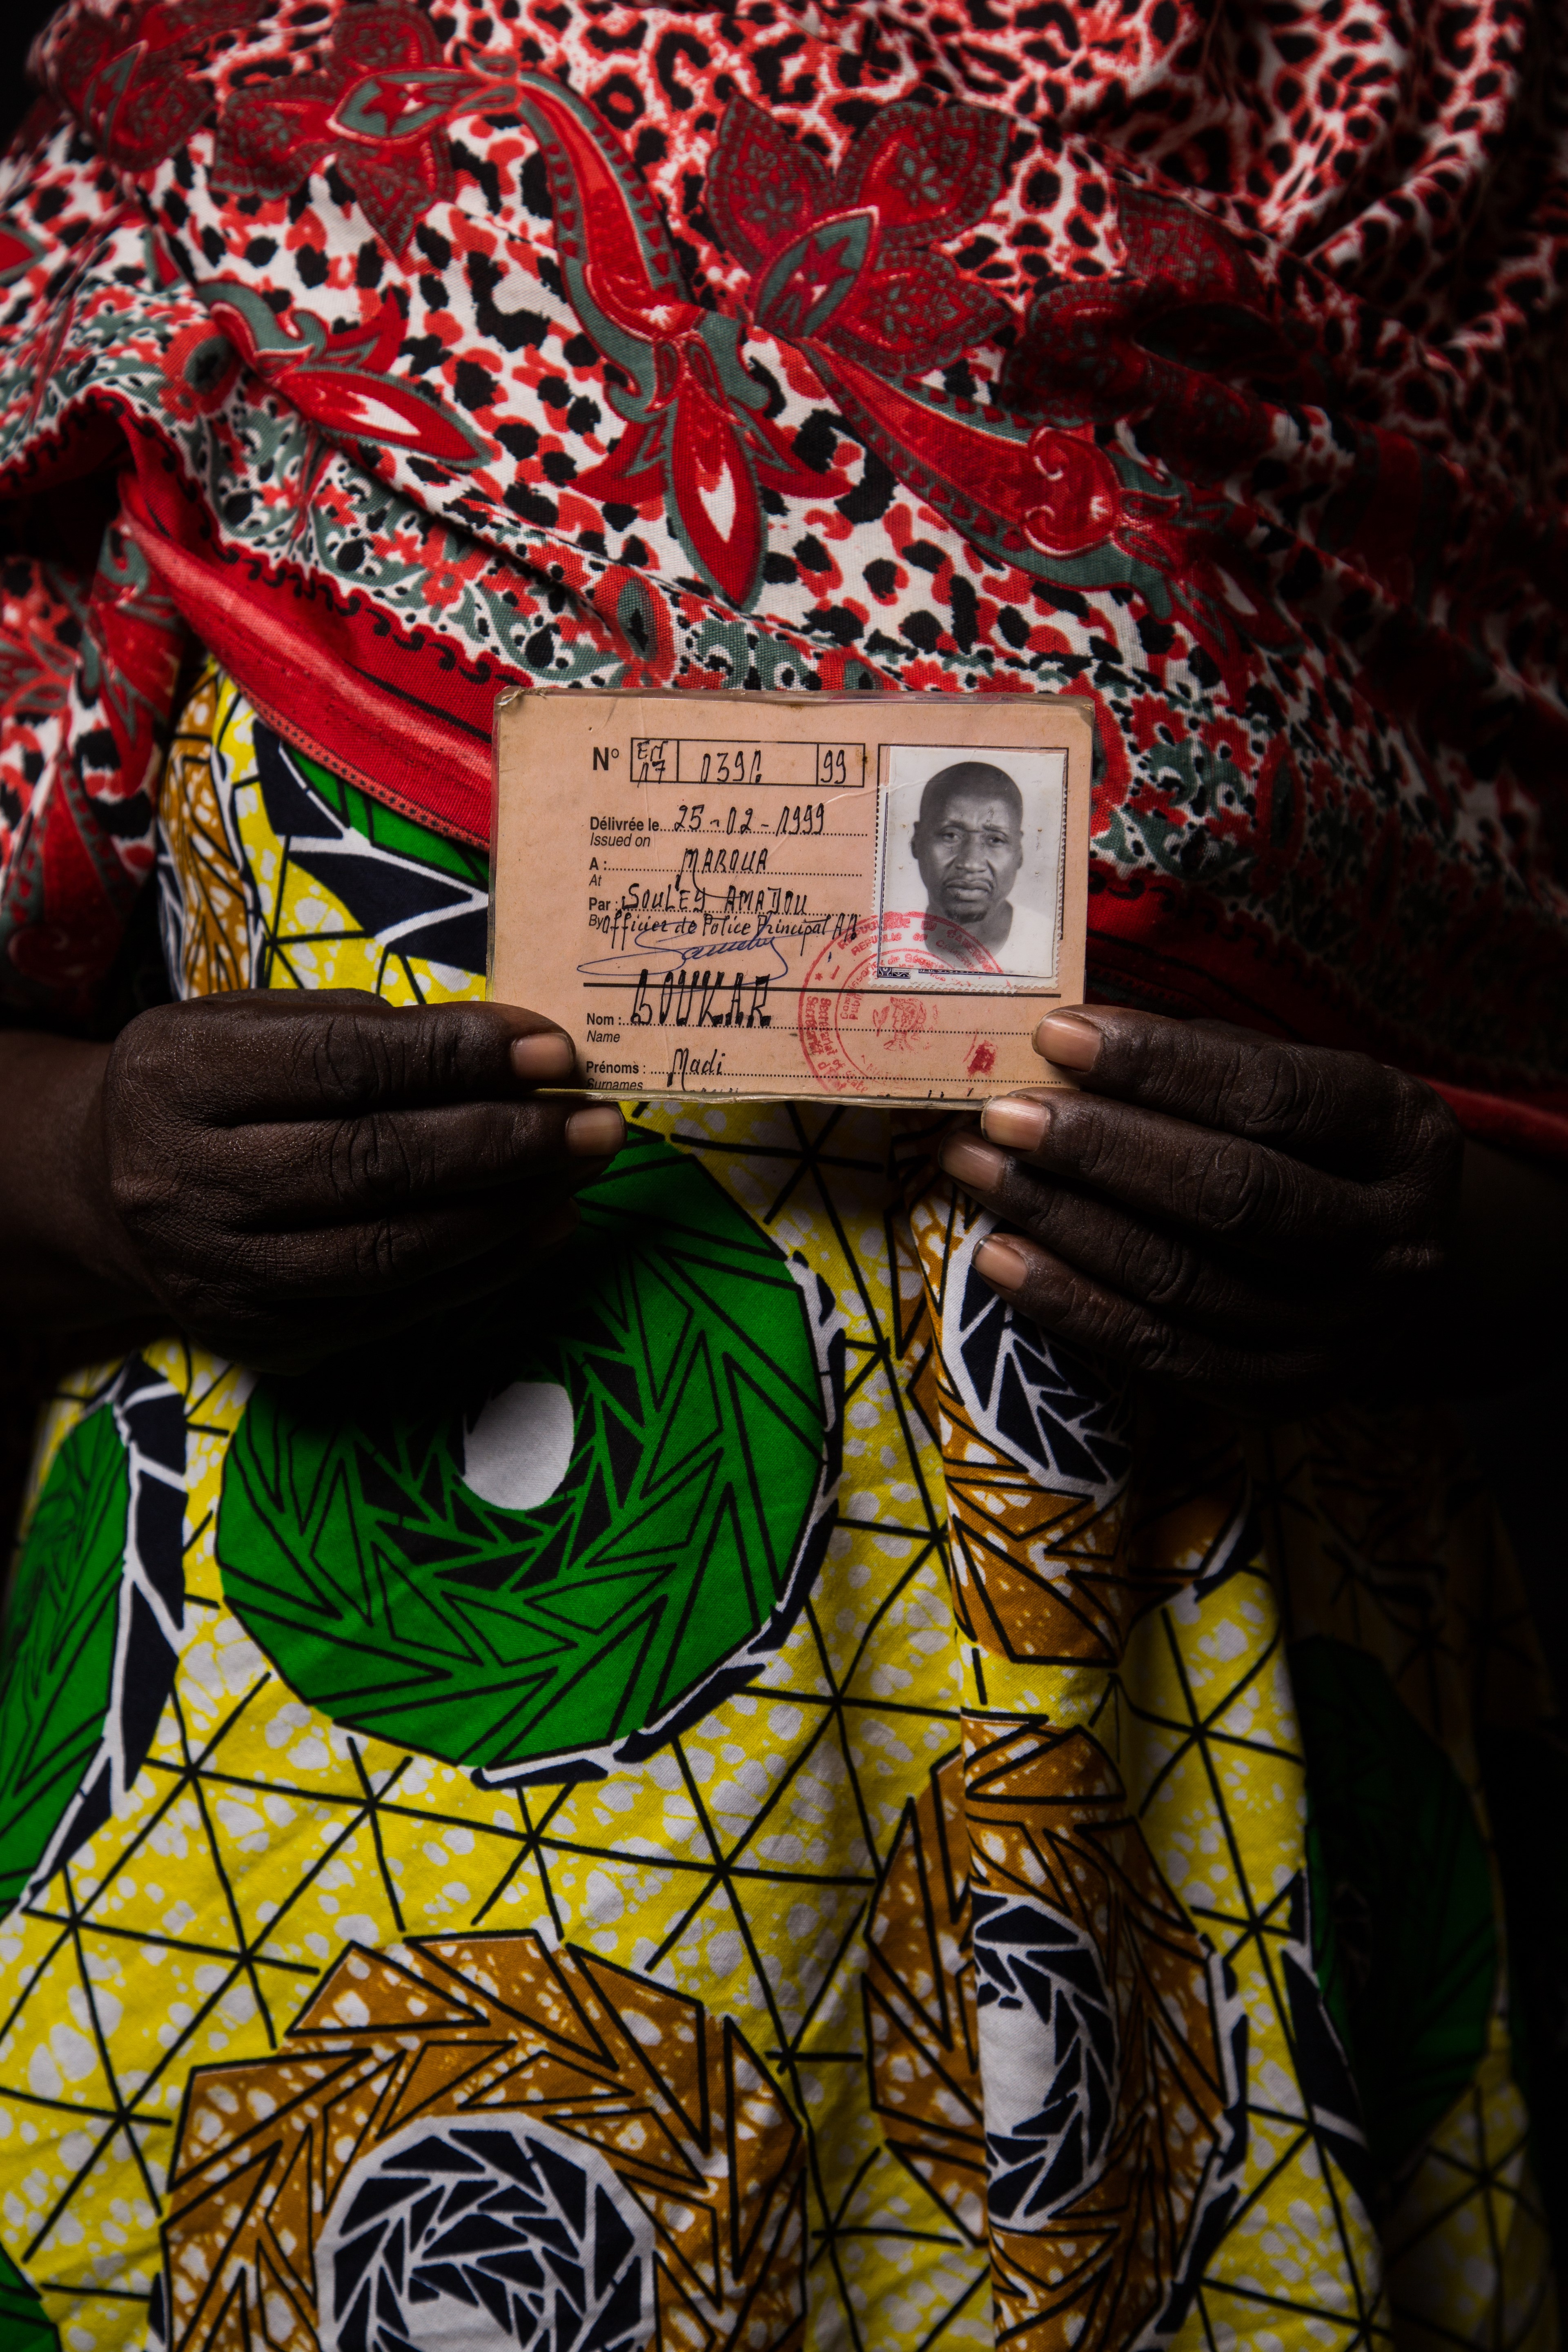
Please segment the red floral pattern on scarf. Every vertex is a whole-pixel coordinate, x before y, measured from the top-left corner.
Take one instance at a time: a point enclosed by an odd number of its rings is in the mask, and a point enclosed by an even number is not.
[[[486,94],[485,78],[447,67],[431,20],[415,7],[384,4],[353,10],[341,23],[318,75],[237,91],[223,113],[213,164],[213,184],[240,195],[288,194],[330,158],[363,208],[366,217],[394,254],[400,254],[433,202],[450,199],[455,190],[454,168],[444,125],[455,110]]]
[[[195,69],[206,62],[222,37],[253,25],[261,13],[262,0],[154,0],[125,19],[84,15],[74,18],[56,58],[58,94],[108,157],[129,170],[147,169],[172,153],[210,111],[210,91]]]
[[[1264,448],[1271,431],[1268,403],[1249,388],[1260,380],[1274,402],[1293,391],[1302,370],[1302,352],[1279,330],[1264,284],[1237,239],[1189,205],[1131,188],[1118,193],[1118,214],[1130,268],[1126,276],[1043,289],[1031,307],[1022,337],[1001,373],[1001,396],[1022,412],[1100,423],[1138,417],[1143,445],[1197,479],[1219,478]]]
[[[759,107],[737,99],[725,113],[708,179],[710,207],[721,240],[753,273],[750,312],[759,326],[797,344],[816,341],[878,373],[922,375],[984,342],[1006,316],[1005,305],[959,270],[942,247],[984,220],[1003,192],[1009,123],[995,110],[963,104],[938,109],[907,104],[891,106],[851,143],[836,174]]]
[[[0,225],[9,331],[0,353],[0,500],[102,466],[121,467],[124,527],[172,606],[228,667],[264,716],[368,790],[468,839],[484,836],[493,697],[508,682],[1075,691],[1093,699],[1101,751],[1091,866],[1091,971],[1100,989],[1374,1050],[1472,1092],[1466,1116],[1539,1136],[1567,1052],[1568,906],[1548,804],[1564,753],[1561,293],[1568,173],[1552,9],[1437,5],[1415,24],[1389,0],[1346,18],[1253,0],[1219,20],[1194,0],[1064,22],[1023,0],[961,0],[954,13],[820,0],[811,19],[640,11],[619,0],[517,0],[518,12],[300,0],[227,16],[72,2],[40,43],[44,78],[68,120],[37,117]],[[34,903],[19,882],[26,828],[64,821],[63,729],[46,714],[0,753],[0,824],[19,845],[2,887],[15,983]],[[156,86],[179,102],[153,135],[112,98]]]

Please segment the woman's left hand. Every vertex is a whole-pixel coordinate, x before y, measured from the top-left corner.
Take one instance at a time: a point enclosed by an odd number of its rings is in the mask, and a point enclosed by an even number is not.
[[[1049,1014],[1036,1032],[1036,1050],[1079,1078],[1080,1089],[1016,1095],[988,1103],[982,1126],[948,1139],[942,1164],[1006,1227],[975,1250],[976,1270],[1051,1334],[1134,1371],[1173,1382],[1247,1420],[1286,1416],[1344,1396],[1391,1396],[1415,1385],[1450,1284],[1458,1222],[1463,1139],[1450,1110],[1428,1086],[1359,1054],[1278,1043],[1230,1025],[1098,1007]]]

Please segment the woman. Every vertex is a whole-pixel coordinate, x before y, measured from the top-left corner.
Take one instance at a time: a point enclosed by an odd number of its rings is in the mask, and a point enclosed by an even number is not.
[[[0,489],[7,499],[3,1246],[14,1312],[89,1356],[46,1416],[14,1590],[4,1702],[0,2242],[16,2343],[193,2347],[863,2344],[866,2347],[1556,2344],[1547,2199],[1562,2188],[1563,1869],[1551,1697],[1489,1507],[1430,1398],[1519,1376],[1561,1290],[1565,915],[1558,866],[1562,142],[1550,12],[1036,7],[478,5],[163,0],[111,14],[77,0],[39,45],[42,98],[9,163]],[[573,1102],[552,1014],[482,997],[490,707],[511,683],[1074,692],[1092,700],[1099,739],[1089,1005],[1041,1027],[1082,1092],[992,1106],[980,1132],[844,1106]],[[154,902],[170,1001],[122,1022]]]

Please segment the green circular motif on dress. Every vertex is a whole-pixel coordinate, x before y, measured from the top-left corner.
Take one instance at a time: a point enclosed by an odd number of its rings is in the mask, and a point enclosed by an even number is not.
[[[175,1648],[183,1616],[183,1529],[185,1431],[182,1402],[166,1379],[136,1355],[127,1359],[55,1453],[22,1541],[6,1607],[0,1677],[0,1912],[13,1908],[32,1885],[59,1868],[120,1802],[145,1759],[174,1680]]]
[[[50,1848],[99,1751],[111,1696],[117,1614],[130,1500],[129,1460],[110,1411],[101,1407],[89,1413],[63,1440],[52,1462],[21,1549],[6,1611],[4,1666],[0,1668],[0,1906],[8,1910],[19,1899]]]
[[[1473,1801],[1453,1760],[1415,1717],[1378,1658],[1333,1637],[1311,1634],[1290,1645],[1290,1668],[1308,1767],[1307,1849],[1315,1968],[1326,2007],[1352,2065],[1374,2174],[1384,2184],[1396,2182],[1426,2138],[1467,2095],[1486,2053],[1500,1963],[1491,1866]]]
[[[60,2352],[58,2329],[46,2314],[40,2295],[4,2250],[0,2248],[0,2346],[4,2352]]]
[[[644,1754],[758,1670],[791,1620],[827,1540],[837,1475],[837,1340],[826,1289],[797,1270],[694,1160],[636,1128],[612,1170],[580,1198],[580,1230],[524,1284],[391,1349],[338,1360],[310,1380],[262,1381],[247,1408],[225,1467],[216,1539],[228,1602],[294,1692],[342,1726],[500,1778],[551,1777]]]

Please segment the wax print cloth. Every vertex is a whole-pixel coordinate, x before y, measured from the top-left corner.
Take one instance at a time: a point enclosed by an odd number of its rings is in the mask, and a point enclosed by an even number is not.
[[[527,1293],[301,1383],[258,1379],[172,1342],[75,1379],[47,1416],[11,1601],[0,1713],[0,2308],[9,2352],[1103,2352],[1556,2345],[1548,2218],[1563,2198],[1564,1769],[1543,1678],[1489,1504],[1441,1416],[1336,1414],[1249,1443],[1203,1414],[1148,1408],[1015,1319],[970,1272],[980,1225],[933,1171],[929,1131],[853,1105],[631,1104],[631,1140]],[[1561,19],[1544,6],[1062,6],[1050,0],[636,8],[599,0],[419,8],[403,0],[77,0],[43,37],[40,105],[5,168],[0,331],[0,974],[16,1018],[105,1023],[132,917],[157,898],[174,988],[363,986],[404,1002],[481,990],[489,710],[507,683],[1079,692],[1097,720],[1090,971],[1096,992],[1375,1051],[1443,1082],[1474,1131],[1548,1151],[1563,1141]]]
[[[0,2303],[7,2352],[1291,2352],[1558,2347],[1549,2216],[1568,2179],[1560,2025],[1568,1938],[1567,1771],[1527,1619],[1489,1501],[1441,1415],[1337,1413],[1242,1444],[1210,1415],[1146,1409],[1015,1317],[969,1270],[980,1225],[935,1172],[922,1118],[827,1103],[737,1106],[631,1103],[626,1150],[584,1197],[582,1234],[494,1303],[302,1379],[259,1378],[173,1341],[71,1381],[47,1418],[0,1680]],[[481,992],[486,864],[290,748],[213,668],[184,706],[161,793],[156,885],[175,989],[365,987],[400,1003]]]
[[[16,554],[5,572],[0,964],[9,995],[49,1018],[87,1016],[152,854],[153,789],[190,637],[215,653],[283,737],[377,799],[469,844],[486,836],[490,709],[501,685],[784,686],[1084,694],[1100,727],[1089,971],[1100,992],[1373,1051],[1446,1084],[1473,1129],[1545,1150],[1565,1145],[1563,614],[1563,20],[1560,5],[1110,0],[769,0],[643,9],[610,1],[73,0],[40,42],[43,100],[7,165],[0,236],[0,507]]]

